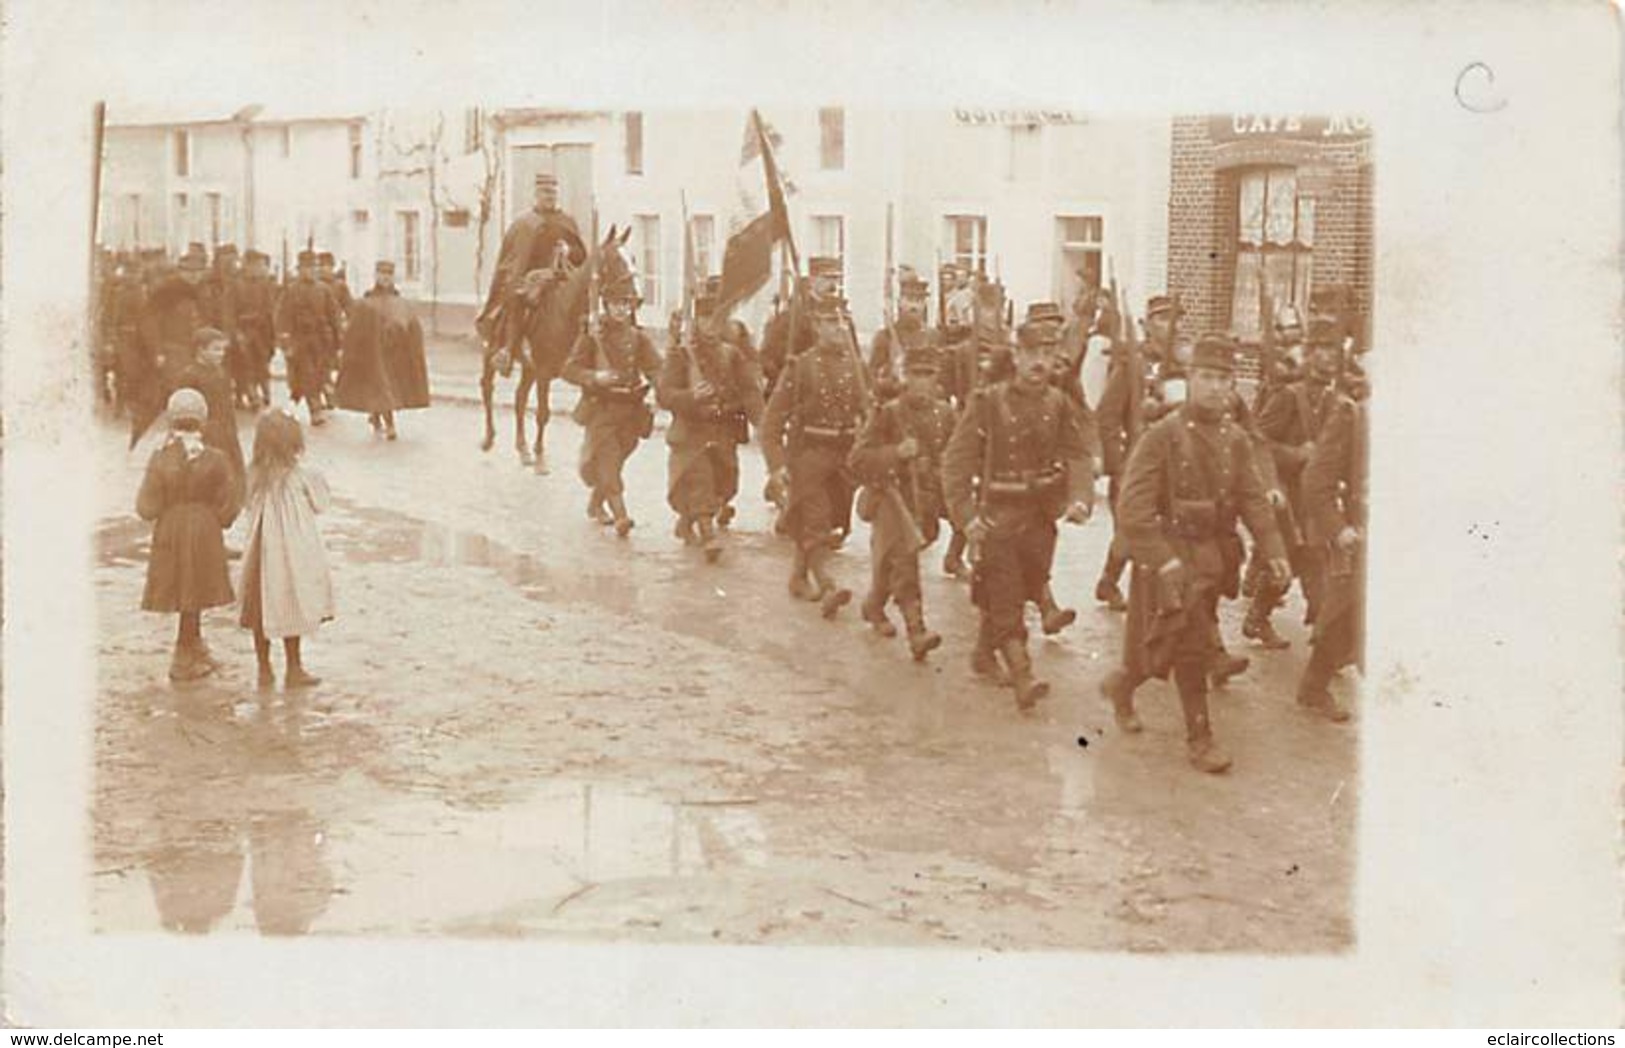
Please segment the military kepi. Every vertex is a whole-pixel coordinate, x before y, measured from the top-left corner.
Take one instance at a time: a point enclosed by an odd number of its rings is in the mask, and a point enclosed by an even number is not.
[[[1197,341],[1191,356],[1189,367],[1221,371],[1232,374],[1236,366],[1236,346],[1233,340],[1223,334],[1207,334]]]

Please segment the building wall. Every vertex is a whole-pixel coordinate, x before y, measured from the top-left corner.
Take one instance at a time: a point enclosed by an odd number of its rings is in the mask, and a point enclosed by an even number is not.
[[[1171,135],[1171,181],[1169,201],[1168,260],[1170,289],[1179,293],[1186,312],[1182,327],[1189,333],[1233,329],[1232,290],[1235,275],[1239,217],[1238,173],[1258,164],[1296,167],[1301,179],[1310,168],[1322,168],[1327,175],[1324,185],[1307,190],[1316,200],[1311,288],[1332,285],[1350,285],[1362,317],[1369,319],[1374,294],[1371,280],[1374,230],[1369,136],[1351,132],[1348,122],[1330,121],[1330,132],[1262,133],[1245,143],[1215,141],[1213,120],[1205,116],[1174,119]]]

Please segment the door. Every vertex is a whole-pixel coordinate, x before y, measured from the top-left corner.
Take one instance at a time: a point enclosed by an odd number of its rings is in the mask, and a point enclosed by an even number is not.
[[[575,219],[584,239],[591,237],[593,191],[592,184],[592,146],[588,144],[545,145],[518,145],[511,151],[507,221],[509,225],[534,205],[534,177],[539,172],[552,172],[559,180],[559,207]]]

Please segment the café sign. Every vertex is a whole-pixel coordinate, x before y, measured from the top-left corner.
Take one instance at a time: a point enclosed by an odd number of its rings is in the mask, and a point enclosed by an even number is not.
[[[1215,141],[1295,140],[1300,141],[1329,142],[1360,140],[1370,136],[1370,125],[1366,118],[1346,115],[1334,116],[1311,116],[1261,113],[1257,114],[1235,114],[1210,117],[1209,122],[1210,137]]]
[[[1080,124],[1085,121],[1080,115],[1070,111],[1058,110],[1014,109],[981,109],[955,108],[954,113],[956,121],[962,124],[973,125],[1030,126],[1049,124],[1057,125]]]

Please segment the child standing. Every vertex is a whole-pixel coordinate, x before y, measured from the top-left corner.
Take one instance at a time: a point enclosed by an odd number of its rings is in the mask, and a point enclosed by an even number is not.
[[[314,686],[321,681],[304,670],[301,658],[301,639],[334,616],[331,576],[315,515],[328,508],[328,489],[320,475],[300,465],[305,442],[299,422],[288,410],[279,408],[263,412],[256,427],[248,494],[248,539],[243,568],[240,625],[254,631],[259,685],[267,688],[275,681],[269,654],[273,637],[283,639],[286,662],[285,685],[289,689]]]
[[[229,461],[222,452],[206,446],[202,435],[209,411],[203,395],[192,388],[175,390],[167,402],[169,436],[150,459],[137,499],[137,511],[142,519],[155,522],[142,608],[148,611],[179,614],[179,627],[169,675],[175,681],[192,681],[209,675],[219,668],[201,637],[201,611],[231,603],[233,598],[227,567],[223,531],[237,511]]]

